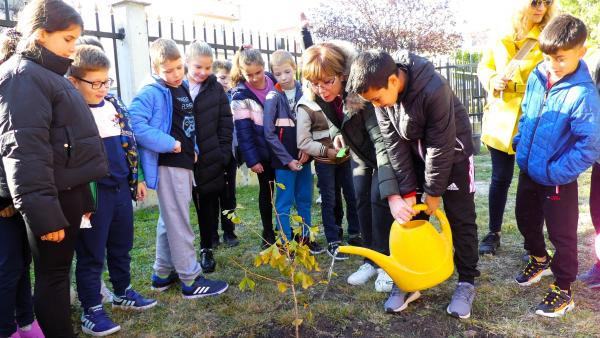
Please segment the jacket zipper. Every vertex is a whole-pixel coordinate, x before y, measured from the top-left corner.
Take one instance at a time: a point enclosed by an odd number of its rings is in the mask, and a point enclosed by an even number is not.
[[[550,89],[547,89],[545,92],[543,101],[537,115],[537,120],[533,130],[533,132],[529,146],[529,151],[527,155],[526,164],[528,168],[529,163],[529,159],[531,154],[531,147],[533,143],[534,139],[540,120],[541,115],[547,99]]]

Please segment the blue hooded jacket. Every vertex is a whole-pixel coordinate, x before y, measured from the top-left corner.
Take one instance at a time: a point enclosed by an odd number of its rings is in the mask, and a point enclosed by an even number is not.
[[[600,157],[600,97],[590,76],[586,64],[581,60],[576,71],[562,78],[548,90],[545,62],[540,63],[529,76],[522,106],[523,113],[519,121],[518,132],[512,142],[516,152],[516,159],[521,171],[525,172],[537,183],[548,186],[564,185],[574,181]]]
[[[165,153],[172,152],[175,146],[176,141],[170,134],[173,113],[172,98],[169,90],[163,80],[154,77],[153,80],[143,86],[133,100],[129,108],[130,118],[133,131],[135,135],[147,186],[151,189],[156,189],[158,184],[158,159],[160,153]]]

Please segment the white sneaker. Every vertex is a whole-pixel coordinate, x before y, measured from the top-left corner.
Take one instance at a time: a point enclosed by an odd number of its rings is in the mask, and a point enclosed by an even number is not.
[[[378,267],[377,271],[378,275],[376,280],[375,283],[375,290],[378,292],[384,292],[386,293],[391,292],[394,283],[387,273],[382,269]]]
[[[112,303],[113,301],[114,296],[112,292],[107,288],[105,283],[102,279],[101,284],[101,288],[100,292],[102,296],[102,303]]]
[[[359,267],[357,271],[351,274],[347,279],[348,284],[353,285],[361,285],[365,284],[368,280],[377,274],[375,267],[368,263],[365,263]]]

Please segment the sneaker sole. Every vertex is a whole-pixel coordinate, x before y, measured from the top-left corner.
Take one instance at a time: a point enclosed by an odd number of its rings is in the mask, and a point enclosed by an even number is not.
[[[173,285],[171,283],[170,285],[159,287],[151,286],[151,290],[158,292],[162,292],[167,290],[168,289]]]
[[[128,306],[118,305],[112,304],[112,309],[116,309],[126,311],[141,311],[146,310],[152,308],[157,305],[157,301],[155,300],[154,302],[145,306],[137,306],[139,307],[133,306]]]
[[[402,311],[406,309],[409,303],[410,303],[420,298],[421,294],[419,291],[416,291],[412,293],[400,307],[396,309],[387,308],[384,310],[388,313],[397,313]]]
[[[446,309],[447,314],[455,318],[462,319],[466,319],[470,318],[471,314],[471,312],[465,315],[459,315],[459,314],[455,312],[451,312],[448,305]]]
[[[182,295],[184,299],[194,299],[208,297],[215,296],[223,293],[228,289],[229,285],[226,286],[226,287],[221,290],[218,291],[218,292],[207,294],[188,295],[182,294]]]
[[[321,254],[327,250],[323,249],[318,251],[309,250],[309,251],[312,255],[316,255]]]
[[[89,335],[98,337],[105,336],[109,335],[118,331],[122,328],[119,325],[111,329],[101,332],[95,332],[90,329],[86,328],[88,327],[81,326],[82,332]]]
[[[330,252],[326,250],[328,255],[333,258],[337,261],[340,261],[349,259],[349,257],[347,256],[342,256],[340,257],[339,255],[335,256],[330,253]]]
[[[566,312],[571,311],[575,306],[575,304],[576,303],[572,302],[569,304],[561,310],[556,312],[551,313],[547,313],[540,310],[536,310],[535,314],[540,315],[546,317],[555,318],[565,316]]]
[[[550,268],[548,268],[544,270],[536,276],[525,282],[516,282],[521,286],[529,286],[538,283],[541,279],[542,277],[547,276],[551,276],[552,274],[552,270],[551,272]]]

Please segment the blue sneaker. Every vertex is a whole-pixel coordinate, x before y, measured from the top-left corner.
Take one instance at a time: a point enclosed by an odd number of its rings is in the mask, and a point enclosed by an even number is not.
[[[578,280],[582,281],[588,288],[599,288],[600,286],[600,267],[598,263],[595,263],[589,270],[584,273],[583,273],[578,276]]]
[[[200,275],[196,277],[196,278],[191,286],[187,286],[182,282],[181,284],[182,294],[184,298],[188,299],[192,299],[204,297],[217,295],[222,293],[226,291],[229,285],[224,281],[212,280],[206,279]]]
[[[123,310],[133,310],[140,311],[148,309],[154,307],[157,303],[157,301],[149,298],[145,298],[130,287],[125,290],[125,296],[113,296],[112,308],[115,308]]]
[[[82,323],[81,328],[84,333],[94,336],[105,336],[119,331],[121,327],[113,322],[106,314],[101,304],[87,309],[87,310],[82,313],[81,320]]]
[[[179,277],[177,273],[173,271],[174,272],[171,272],[167,278],[161,278],[155,274],[152,275],[152,280],[151,289],[157,291],[161,292],[167,290],[171,285],[176,283],[177,282]]]

